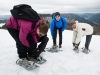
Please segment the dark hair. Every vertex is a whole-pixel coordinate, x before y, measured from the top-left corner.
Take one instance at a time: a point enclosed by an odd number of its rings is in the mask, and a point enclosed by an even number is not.
[[[59,12],[55,12],[55,16],[59,15],[60,17],[60,13]]]
[[[75,24],[77,23],[73,20],[72,19],[69,23],[69,25],[73,26],[71,25]]]
[[[44,20],[40,20],[40,22],[39,29],[41,33],[46,34],[47,34],[49,27],[49,26]]]

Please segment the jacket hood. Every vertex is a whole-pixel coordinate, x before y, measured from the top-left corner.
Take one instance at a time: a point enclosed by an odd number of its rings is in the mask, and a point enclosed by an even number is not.
[[[54,19],[54,21],[57,21],[55,17],[57,15],[54,15],[56,14],[52,15],[52,19]],[[63,16],[60,16],[60,20],[62,17]]]

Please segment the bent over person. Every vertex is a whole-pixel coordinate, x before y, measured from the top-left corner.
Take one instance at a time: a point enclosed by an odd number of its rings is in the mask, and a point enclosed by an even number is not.
[[[59,48],[62,48],[62,33],[66,28],[66,22],[65,18],[61,16],[59,12],[55,12],[57,13],[53,13],[52,18],[50,25],[50,29],[53,41],[53,46],[51,47],[55,48],[57,45],[56,41],[57,35],[57,30],[59,33]]]
[[[73,38],[72,42],[74,47],[74,51],[78,53],[79,51],[78,47],[80,43],[83,36],[86,36],[85,48],[83,48],[82,52],[87,53],[89,53],[89,47],[91,40],[93,32],[93,28],[90,24],[84,23],[80,23],[77,21],[71,20],[69,24],[72,26],[73,30]]]
[[[28,62],[31,60],[27,57],[30,57],[36,60],[37,61],[41,61],[42,59],[42,57],[40,55],[44,50],[48,42],[49,38],[47,37],[47,33],[49,28],[47,23],[42,19],[41,18],[35,22],[34,20],[34,22],[26,19],[19,18],[20,19],[15,19],[14,16],[12,16],[7,20],[6,24],[9,34],[12,36],[16,43],[17,51],[19,58],[19,60],[18,61],[23,64],[20,65],[24,65],[27,66],[27,65],[32,63]],[[25,5],[20,5],[18,6],[22,6],[24,11],[24,9],[27,9],[28,11],[29,7],[31,6]],[[33,13],[31,14],[36,16],[36,14]],[[37,43],[40,42],[40,43],[38,46]],[[23,18],[26,16],[24,14]],[[25,6],[26,6],[25,8],[23,7]],[[27,7],[28,7],[28,9],[26,8]],[[27,13],[26,11],[25,13]],[[31,8],[30,9],[31,11]],[[29,14],[29,11],[28,12]]]

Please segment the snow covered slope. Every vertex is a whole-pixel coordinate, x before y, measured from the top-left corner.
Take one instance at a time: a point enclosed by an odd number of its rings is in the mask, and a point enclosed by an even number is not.
[[[42,55],[46,60],[47,58],[47,62],[45,64],[41,65],[40,66],[40,67],[32,71],[28,71],[23,68],[20,66],[16,65],[16,63],[15,63],[18,58],[15,42],[9,34],[7,30],[2,30],[1,28],[0,33],[0,75],[100,75],[100,36],[93,36],[90,46],[90,48],[91,52],[89,54],[85,54],[81,52],[81,49],[79,53],[75,53],[72,49],[73,49],[72,42],[72,31],[66,30],[65,32],[64,30],[63,37],[63,43],[62,47],[63,51],[58,53],[52,53],[46,52],[42,53]],[[52,39],[49,31],[48,33],[49,41],[47,45],[47,47],[51,47],[52,45]],[[81,43],[79,47],[80,47],[80,48],[84,46],[85,42],[85,37],[83,37]]]

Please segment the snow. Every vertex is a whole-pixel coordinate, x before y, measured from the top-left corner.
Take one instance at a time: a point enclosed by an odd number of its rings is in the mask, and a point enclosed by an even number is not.
[[[0,23],[0,27],[1,27],[6,24],[4,23]]]
[[[30,71],[29,71],[18,65],[16,65],[16,61],[18,58],[17,51],[16,47],[15,42],[11,36],[9,34],[7,30],[2,30],[1,28],[0,32],[0,36],[1,34],[0,39],[0,75],[100,75],[100,45],[99,47],[100,39],[99,41],[100,37],[100,36],[94,35],[93,36],[91,41],[90,48],[91,52],[89,54],[85,54],[81,52],[81,49],[79,53],[75,53],[72,49],[73,49],[72,42],[72,31],[66,30],[63,32],[63,49],[62,47],[63,51],[62,52],[54,53],[44,52],[41,54],[46,60],[47,58],[47,62],[45,64],[39,65],[40,67],[34,70]],[[47,47],[51,47],[52,45],[52,39],[50,34],[50,30],[48,33],[49,41],[47,45]],[[84,46],[85,41],[85,37],[83,37],[81,43],[79,47],[80,47],[80,48]]]

